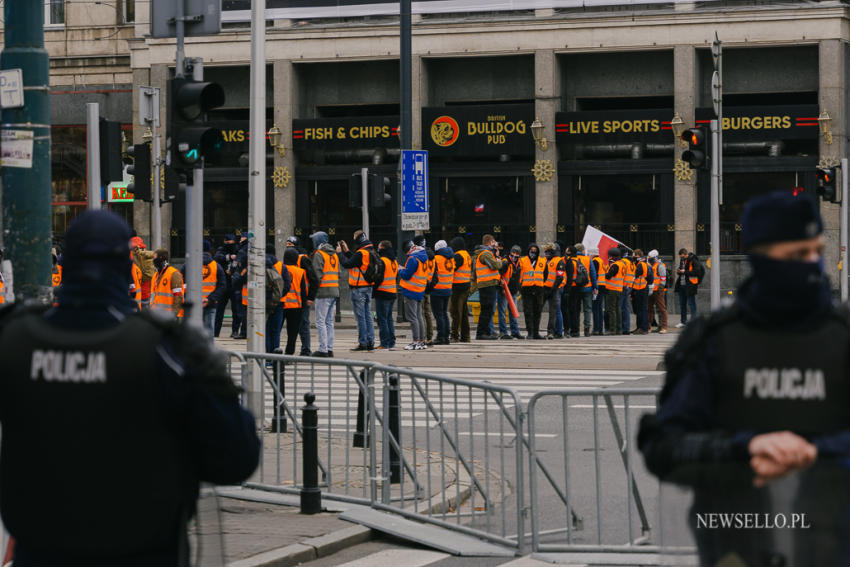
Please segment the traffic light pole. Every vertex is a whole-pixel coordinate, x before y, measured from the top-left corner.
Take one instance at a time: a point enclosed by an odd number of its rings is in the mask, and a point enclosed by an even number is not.
[[[190,325],[198,328],[202,327],[202,261],[203,203],[203,159],[201,159],[193,170],[193,177],[191,185],[187,185],[185,193],[186,199],[186,261],[185,265],[186,281],[186,291],[184,300],[193,307],[186,313]],[[201,58],[191,59],[193,79],[199,82],[203,80],[203,63]]]
[[[720,304],[720,267],[719,216],[719,194],[720,172],[720,160],[716,158],[720,152],[719,146],[720,142],[719,121],[715,119],[710,122],[712,150],[711,171],[711,220],[710,224],[711,230],[711,267],[710,271],[711,301],[711,310],[717,309]]]
[[[840,281],[840,297],[842,302],[846,302],[848,298],[848,263],[848,213],[850,213],[850,206],[848,206],[848,178],[850,178],[850,172],[848,172],[848,158],[841,158],[841,175],[840,196],[841,200],[840,241],[841,260]]]
[[[151,230],[152,248],[155,250],[162,247],[161,223],[161,204],[160,200],[161,182],[161,139],[154,124],[152,127],[152,149],[154,174],[152,192],[153,205],[152,208],[152,223]]]
[[[362,229],[368,237],[372,237],[369,229],[369,172],[368,168],[361,168],[361,183],[362,205]]]
[[[248,352],[265,352],[265,266],[266,244],[266,158],[265,151],[266,103],[265,0],[253,0],[251,4],[252,16],[251,35],[250,94],[249,129],[250,133],[249,166],[249,230],[254,233],[249,245],[247,326]],[[255,363],[251,367],[247,395],[248,408],[258,417],[262,414],[263,401],[261,397],[263,376],[259,367]]]
[[[99,103],[86,103],[87,127],[87,141],[88,195],[88,210],[97,210],[101,208],[100,149],[99,123],[100,125],[99,108]]]

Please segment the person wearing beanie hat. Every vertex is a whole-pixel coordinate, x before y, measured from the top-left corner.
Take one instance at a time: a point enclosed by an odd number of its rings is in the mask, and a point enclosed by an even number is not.
[[[594,271],[597,277],[597,293],[593,294],[592,303],[592,319],[593,323],[592,334],[598,336],[603,335],[605,302],[605,296],[607,292],[605,282],[607,267],[604,260],[600,257],[598,248],[592,247],[587,250]]]
[[[454,253],[445,240],[438,240],[434,246],[435,253],[434,262],[434,275],[432,281],[431,297],[430,302],[436,326],[436,338],[433,344],[438,345],[449,345],[450,325],[447,311],[452,290],[452,284],[455,265],[453,258]]]
[[[399,279],[398,288],[399,293],[404,297],[404,308],[405,318],[411,325],[412,342],[406,346],[404,350],[424,350],[428,348],[425,342],[425,328],[422,303],[429,280],[427,273],[428,256],[424,248],[411,242],[407,252],[404,267],[399,269],[398,274]]]
[[[498,336],[489,332],[497,299],[497,288],[500,284],[500,276],[506,272],[508,264],[507,259],[500,259],[495,255],[497,243],[493,235],[485,234],[482,238],[482,244],[476,248],[473,260],[474,275],[479,295],[480,311],[476,334],[476,340],[497,340]]]
[[[471,256],[467,250],[466,242],[462,236],[457,236],[451,240],[450,245],[454,253],[454,269],[452,283],[452,292],[449,303],[449,310],[451,318],[450,342],[470,342],[469,312],[467,303],[471,288],[471,281],[473,265]]]
[[[775,512],[779,499],[805,507],[812,529],[793,530],[781,538],[795,554],[785,559],[789,565],[840,564],[847,562],[846,469],[836,467],[850,457],[850,414],[847,403],[847,377],[850,373],[847,346],[850,341],[850,328],[846,308],[835,308],[823,263],[825,240],[817,204],[807,196],[783,192],[753,197],[744,208],[740,224],[753,273],[737,288],[734,303],[688,325],[667,356],[666,376],[657,413],[642,418],[637,442],[650,472],[665,479],[685,470],[693,481],[694,498],[688,516],[741,505],[754,514]],[[730,530],[696,538],[702,565],[735,551],[741,564],[762,565],[765,557],[781,557],[785,548],[772,530]],[[778,480],[807,468],[789,484]],[[716,489],[722,479],[722,492]]]
[[[498,286],[498,303],[497,303],[500,337],[499,338],[503,340],[508,340],[523,339],[524,337],[520,332],[518,320],[508,308],[508,297],[503,286]],[[518,299],[520,271],[519,270],[519,261],[523,250],[517,245],[513,245],[510,249],[507,259],[509,263],[507,270],[502,276],[506,283],[515,305],[517,305]]]
[[[228,233],[224,235],[222,246],[217,248],[213,258],[224,271],[225,279],[225,290],[217,302],[215,318],[214,336],[219,337],[227,304],[230,303],[232,327],[231,338],[237,336],[236,330],[241,326],[241,289],[233,285],[233,281],[239,274],[241,270],[238,265],[237,258],[238,247],[236,243],[236,237],[234,233]]]
[[[65,233],[64,280],[57,307],[50,309],[22,301],[4,309],[0,318],[0,357],[4,368],[0,384],[0,427],[4,433],[0,460],[0,513],[16,544],[13,557],[15,565],[179,565],[188,538],[188,527],[202,481],[236,485],[250,476],[257,466],[260,448],[253,416],[239,405],[239,392],[226,368],[226,357],[212,348],[200,330],[138,310],[127,294],[131,271],[130,228],[122,218],[106,210],[82,212]],[[52,417],[46,421],[32,418],[45,410]],[[50,450],[44,451],[44,439],[51,439]],[[48,520],[41,511],[50,510]]]
[[[307,272],[300,266],[301,256],[295,245],[286,247],[283,256],[283,260],[274,264],[274,268],[288,284],[285,292],[281,299],[281,317],[276,321],[275,340],[269,346],[268,352],[272,352],[279,347],[282,325],[286,324],[287,338],[284,354],[294,356],[296,343],[299,336],[303,318],[303,310],[307,307],[309,295]]]
[[[142,309],[148,309],[150,305],[151,289],[151,282],[156,272],[153,262],[154,252],[146,249],[146,246],[142,238],[138,236],[131,237],[131,246],[133,257],[133,261],[139,269],[142,276],[140,282],[140,300]]]
[[[225,269],[213,259],[210,253],[213,244],[205,238],[203,242],[202,269],[202,318],[203,326],[209,333],[210,340],[213,341],[215,334],[215,320],[219,302],[223,300],[227,287]],[[184,264],[180,271],[184,281],[183,288],[185,293],[185,284],[187,280],[185,272],[186,265]]]
[[[341,267],[348,270],[348,281],[353,309],[358,329],[358,346],[351,350],[356,351],[374,351],[374,324],[371,314],[372,282],[366,281],[365,273],[372,261],[378,261],[371,242],[363,230],[356,230],[353,235],[355,248],[352,253],[344,240],[337,243],[337,252],[341,253]]]
[[[622,293],[625,281],[624,277],[628,269],[622,257],[622,252],[620,248],[615,247],[608,250],[608,256],[609,262],[605,277],[606,296],[605,299],[605,311],[607,322],[607,330],[604,335],[620,335],[622,332],[622,311],[620,307]]]
[[[314,251],[312,258],[312,268],[318,282],[315,292],[314,307],[318,341],[318,349],[311,354],[315,357],[333,357],[333,352],[335,333],[335,321],[336,305],[339,299],[339,276],[340,258],[335,247],[330,244],[328,234],[319,230],[310,237],[313,243]]]
[[[155,251],[153,263],[157,271],[152,282],[152,297],[151,310],[159,311],[174,317],[182,318],[184,294],[183,276],[181,272],[169,264],[170,256],[169,252],[164,248],[160,248]]]
[[[313,263],[310,258],[300,246],[300,239],[294,235],[287,238],[285,245],[287,250],[292,249],[298,251],[298,260],[297,265],[304,271],[307,279],[308,291],[308,296],[301,309],[302,322],[299,329],[299,335],[301,342],[300,356],[311,356],[310,327],[310,312],[311,308],[314,304],[318,289],[319,279],[313,267]]]
[[[561,306],[562,284],[565,280],[566,274],[566,265],[564,259],[558,255],[558,247],[551,242],[544,245],[543,250],[546,261],[546,267],[544,273],[544,299],[548,306],[547,339],[563,338],[563,319],[558,317],[561,312]]]
[[[667,268],[665,263],[661,259],[657,250],[653,249],[647,255],[648,261],[653,273],[653,282],[649,292],[648,316],[651,321],[655,321],[655,312],[658,311],[658,323],[656,332],[663,334],[667,333],[668,316],[666,304],[667,275]]]

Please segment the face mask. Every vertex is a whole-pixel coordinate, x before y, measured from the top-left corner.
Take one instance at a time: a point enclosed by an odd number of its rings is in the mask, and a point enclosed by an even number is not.
[[[817,262],[782,261],[759,255],[752,255],[749,259],[753,269],[753,275],[760,289],[769,294],[781,297],[786,301],[793,296],[795,301],[817,294],[823,282],[824,276],[824,264],[822,258]]]
[[[153,261],[155,267],[157,271],[161,271],[165,266],[166,263],[164,259],[160,258],[155,258]]]
[[[511,253],[510,256],[511,260],[515,262],[518,258],[519,256],[515,254]]]
[[[538,258],[539,252],[535,250],[531,250],[528,255],[531,260],[535,260]]]

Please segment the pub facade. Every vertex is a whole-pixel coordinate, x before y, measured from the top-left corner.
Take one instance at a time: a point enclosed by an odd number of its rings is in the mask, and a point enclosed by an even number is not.
[[[706,123],[711,118],[711,42],[716,32],[723,42],[724,102],[724,188],[721,209],[721,250],[731,267],[723,272],[722,292],[733,288],[744,274],[738,217],[748,197],[771,190],[815,192],[815,166],[845,156],[847,121],[848,14],[840,3],[737,2],[733,10],[724,2],[658,2],[640,6],[561,8],[465,13],[423,13],[415,18],[413,33],[413,149],[429,150],[429,241],[463,235],[471,247],[489,232],[506,245],[581,240],[586,226],[595,226],[634,248],[657,249],[669,259],[682,247],[706,256],[710,251],[709,176],[680,164],[681,130]],[[269,247],[282,251],[286,237],[326,230],[336,239],[348,239],[361,223],[361,211],[350,202],[350,180],[364,169],[390,180],[383,205],[370,208],[370,238],[394,240],[398,229],[399,115],[398,18],[390,14],[349,15],[344,19],[287,19],[285,7],[268,11],[277,20],[267,30],[267,124],[283,131],[282,144],[267,147]],[[224,85],[228,103],[217,112],[231,150],[229,167],[209,168],[204,220],[211,238],[247,224],[247,135],[231,137],[229,131],[247,131],[249,30],[235,20],[220,36],[187,40],[187,56],[203,56],[207,75]],[[174,41],[144,38],[130,42],[135,83],[164,87],[173,67]],[[828,240],[827,265],[834,279],[838,276],[838,205],[823,204]],[[181,239],[179,203],[163,216],[163,233]],[[135,224],[140,234],[150,233],[149,204],[135,204]]]

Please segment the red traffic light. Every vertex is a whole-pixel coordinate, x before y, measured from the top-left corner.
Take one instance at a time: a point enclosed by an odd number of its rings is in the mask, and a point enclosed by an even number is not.
[[[792,191],[792,195],[795,197],[805,193],[805,188],[803,187],[795,187]]]
[[[686,130],[681,136],[682,140],[686,141],[690,146],[701,146],[705,143],[706,139],[705,133],[702,128],[693,128],[695,129]]]

